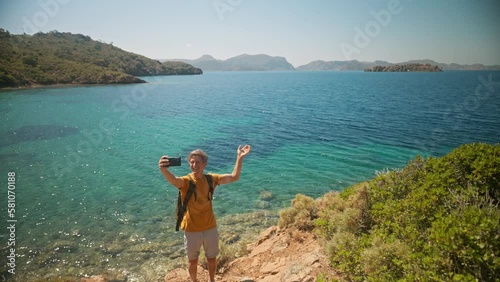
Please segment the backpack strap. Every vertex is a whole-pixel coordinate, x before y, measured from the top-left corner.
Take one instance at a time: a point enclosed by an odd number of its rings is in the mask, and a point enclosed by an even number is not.
[[[195,200],[196,198],[196,187],[190,176],[189,175],[190,181],[189,187],[188,189],[183,203],[182,204],[181,197],[181,193],[179,190],[178,197],[178,201],[177,205],[178,209],[176,227],[176,231],[179,231],[179,228],[184,217],[185,211],[186,213],[188,203],[193,193],[195,194]]]
[[[206,174],[205,177],[208,183],[209,187],[208,199],[211,201],[212,199],[213,201],[213,196],[214,188],[213,186],[212,175]]]

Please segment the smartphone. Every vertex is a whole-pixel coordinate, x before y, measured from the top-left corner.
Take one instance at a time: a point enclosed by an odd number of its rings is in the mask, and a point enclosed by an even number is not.
[[[181,166],[181,159],[180,157],[176,157],[174,158],[168,158],[169,162],[169,166]]]

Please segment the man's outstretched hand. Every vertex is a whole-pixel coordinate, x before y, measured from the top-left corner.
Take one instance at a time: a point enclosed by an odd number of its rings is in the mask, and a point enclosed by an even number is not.
[[[250,145],[246,145],[243,147],[240,145],[238,148],[237,156],[238,158],[242,158],[246,156],[251,150],[251,149]]]

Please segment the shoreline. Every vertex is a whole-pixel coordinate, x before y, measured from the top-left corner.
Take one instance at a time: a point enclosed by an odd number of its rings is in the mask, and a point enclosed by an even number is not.
[[[119,83],[91,83],[85,84],[81,83],[73,84],[55,84],[47,85],[39,84],[35,84],[27,86],[11,87],[4,87],[0,88],[0,92],[5,91],[27,90],[38,89],[62,88],[73,87],[82,87],[103,86],[113,86],[135,84],[141,84],[150,83],[146,81],[141,82]]]
[[[140,84],[149,83],[147,80],[142,82],[136,82],[114,83],[89,83],[85,84],[81,83],[57,84],[46,85],[40,84],[35,84],[27,86],[9,87],[0,87],[0,93],[4,91],[26,90],[37,89],[57,88],[72,87],[79,87],[102,86],[124,85],[135,84]],[[346,71],[340,70],[299,70],[298,72],[326,72],[343,73],[354,72],[365,73],[370,72],[383,72],[381,71],[375,71],[353,70]],[[466,69],[452,70],[444,69],[440,72],[483,72],[500,71],[500,69],[496,70],[472,70]],[[253,72],[255,71],[205,71],[208,73],[223,73],[225,72],[230,73]],[[185,76],[183,75],[154,75],[150,76],[138,76],[141,77],[166,76]],[[426,73],[428,72],[422,71],[409,71],[412,73]],[[273,71],[259,71],[259,73],[264,72],[275,72]],[[384,72],[387,73],[399,73],[397,72]],[[284,71],[287,72],[295,72],[297,71]],[[187,74],[190,75],[200,75],[198,74]]]
[[[84,232],[76,231],[63,238],[47,242],[46,248],[27,248],[20,253],[24,258],[17,267],[15,276],[10,277],[5,281],[32,281],[38,279],[45,279],[49,281],[59,281],[56,279],[67,279],[63,281],[75,281],[96,275],[104,275],[113,281],[156,281],[163,280],[165,274],[175,269],[183,267],[187,264],[183,245],[182,232],[173,232],[171,218],[165,218],[151,222],[159,232],[153,239],[135,232],[133,223],[128,223],[132,229],[128,232],[121,232],[115,236],[106,236],[108,240],[100,241],[88,236]],[[278,211],[261,210],[249,213],[228,215],[219,217],[217,221],[221,243],[225,248],[236,249],[254,242],[261,232],[272,226],[276,225],[279,217]]]

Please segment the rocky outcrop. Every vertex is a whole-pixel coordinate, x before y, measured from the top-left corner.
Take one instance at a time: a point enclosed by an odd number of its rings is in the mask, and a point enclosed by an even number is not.
[[[321,275],[328,280],[340,277],[328,265],[326,257],[323,253],[319,238],[312,233],[289,228],[290,229],[281,230],[274,226],[262,232],[256,242],[248,246],[251,250],[248,255],[238,258],[230,263],[221,273],[217,274],[216,281],[225,282],[233,281],[258,282],[273,282],[277,281],[298,282],[308,282],[316,281],[316,278]],[[185,269],[176,269],[166,274],[165,281],[189,281],[189,277]],[[198,271],[198,281],[208,281],[208,271],[199,266]]]

